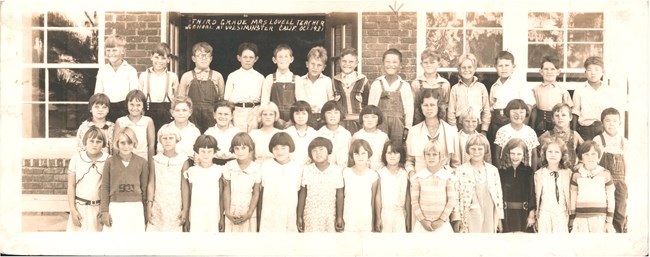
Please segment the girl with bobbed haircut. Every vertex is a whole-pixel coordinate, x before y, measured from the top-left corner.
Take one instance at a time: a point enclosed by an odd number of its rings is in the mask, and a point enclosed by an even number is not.
[[[484,161],[488,163],[490,163],[491,158],[490,145],[488,140],[487,137],[480,133],[476,133],[472,135],[471,134],[467,141],[465,147],[465,151],[468,155],[469,153],[469,147],[475,145],[479,145],[483,146],[485,150]]]
[[[333,146],[331,141],[330,140],[323,137],[316,137],[316,138],[312,140],[308,146],[308,150],[309,158],[313,161],[312,153],[311,153],[314,148],[320,147],[324,147],[327,149],[328,155],[332,153]]]
[[[340,120],[339,122],[344,120],[345,116],[343,111],[341,107],[338,102],[331,100],[322,105],[320,116],[320,117],[322,121],[326,121],[325,114],[328,111],[334,110],[338,110],[340,113]]]
[[[510,118],[510,111],[513,110],[517,110],[522,109],[526,110],[526,117],[527,119],[530,115],[530,110],[527,105],[523,100],[519,99],[513,99],[508,103],[504,109],[504,116],[508,118]]]
[[[250,149],[249,150],[253,155],[253,161],[254,159],[255,143],[248,133],[244,132],[238,132],[233,138],[230,146],[229,151],[234,154],[234,147],[237,146],[246,146]]]
[[[355,153],[359,153],[360,148],[363,147],[366,151],[368,154],[368,159],[372,158],[373,153],[369,143],[365,140],[361,139],[356,139],[358,140],[354,140],[350,146],[349,150],[348,167],[353,167],[355,164],[353,156]]]
[[[290,152],[294,152],[295,150],[295,145],[290,135],[285,132],[278,132],[272,136],[268,146],[268,150],[271,152],[273,151],[272,149],[276,146],[280,145],[287,146],[290,148]]]

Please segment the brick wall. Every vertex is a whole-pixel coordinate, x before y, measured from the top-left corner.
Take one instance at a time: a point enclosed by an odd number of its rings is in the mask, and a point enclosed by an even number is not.
[[[371,81],[382,75],[381,69],[383,52],[390,48],[395,48],[402,52],[402,67],[403,79],[410,81],[416,78],[417,34],[417,14],[414,12],[406,12],[395,14],[391,12],[362,13],[362,58],[363,62],[362,67],[363,72]]]
[[[23,159],[22,190],[22,194],[66,194],[67,186],[67,177],[66,168],[69,163],[69,159]]]
[[[105,21],[106,35],[118,34],[125,37],[127,41],[125,59],[130,65],[134,66],[139,73],[145,71],[146,68],[151,66],[151,61],[149,55],[150,50],[157,44],[161,42],[161,28],[160,13],[148,12],[110,12],[105,14]],[[24,159],[22,170],[22,194],[67,194],[67,175],[65,170],[70,160],[66,159]]]
[[[141,72],[151,65],[149,53],[155,45],[161,42],[161,28],[160,13],[150,12],[108,12],[105,17],[105,31],[106,35],[118,34],[125,37],[127,41],[125,59],[129,64],[135,67],[138,72]]]

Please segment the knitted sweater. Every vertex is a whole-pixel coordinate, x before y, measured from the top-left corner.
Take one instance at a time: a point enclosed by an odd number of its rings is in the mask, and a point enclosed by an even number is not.
[[[572,174],[570,187],[571,197],[570,213],[579,216],[606,215],[608,221],[612,221],[614,210],[614,192],[615,188],[613,182],[610,172],[598,165],[594,171],[588,171],[583,167]]]
[[[108,212],[110,202],[144,202],[146,199],[146,191],[149,171],[147,161],[141,157],[133,154],[127,167],[125,167],[119,154],[111,157],[107,160],[104,166],[100,196],[101,201],[100,206],[101,212]]]

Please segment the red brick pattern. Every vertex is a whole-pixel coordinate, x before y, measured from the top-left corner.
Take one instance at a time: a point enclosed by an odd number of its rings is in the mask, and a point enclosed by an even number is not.
[[[67,176],[66,169],[69,163],[69,159],[23,159],[22,176],[22,194],[66,194],[67,186]]]
[[[124,59],[138,71],[138,73],[143,71],[151,65],[149,52],[156,44],[161,42],[161,30],[160,13],[150,12],[108,12],[105,17],[105,31],[106,35],[116,34],[125,37],[127,41],[125,57]]]

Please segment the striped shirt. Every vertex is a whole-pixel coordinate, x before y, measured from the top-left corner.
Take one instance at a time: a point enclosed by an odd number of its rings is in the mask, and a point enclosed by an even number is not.
[[[444,221],[448,221],[451,213],[457,202],[457,195],[454,184],[455,178],[451,172],[451,167],[445,167],[433,174],[426,168],[421,170],[414,175],[411,180],[412,183],[410,188],[411,196],[412,211],[418,221],[427,220],[433,221],[440,219]]]
[[[614,211],[614,191],[615,189],[611,175],[609,171],[600,166],[596,166],[598,167],[590,172],[583,167],[572,174],[570,185],[571,199],[570,214],[574,214],[578,216],[589,216],[606,214],[608,221],[612,219]]]

